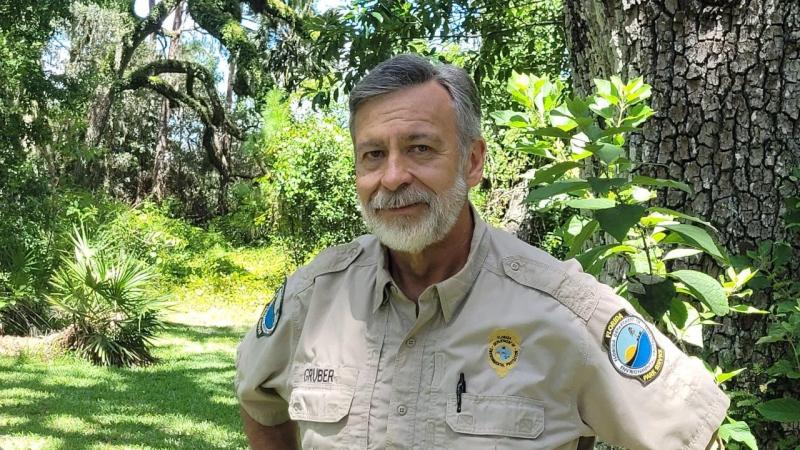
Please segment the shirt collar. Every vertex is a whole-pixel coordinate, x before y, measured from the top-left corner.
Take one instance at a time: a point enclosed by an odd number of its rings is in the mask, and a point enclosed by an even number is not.
[[[460,304],[464,300],[471,289],[482,267],[489,250],[487,227],[486,223],[481,219],[474,207],[470,203],[470,209],[474,222],[474,226],[468,259],[460,271],[451,277],[433,285],[438,295],[445,321],[449,322]],[[388,270],[387,258],[388,252],[385,246],[380,245],[377,267],[375,289],[373,293],[373,313],[388,299],[386,288],[393,280]]]

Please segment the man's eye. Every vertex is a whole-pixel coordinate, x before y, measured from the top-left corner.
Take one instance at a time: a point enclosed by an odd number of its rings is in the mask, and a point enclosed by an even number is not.
[[[430,151],[431,149],[429,146],[425,145],[416,145],[412,147],[411,148],[411,152],[416,153],[426,153]]]
[[[369,151],[364,153],[363,158],[369,160],[375,160],[380,158],[383,156],[383,152],[379,150],[372,150],[374,151]]]

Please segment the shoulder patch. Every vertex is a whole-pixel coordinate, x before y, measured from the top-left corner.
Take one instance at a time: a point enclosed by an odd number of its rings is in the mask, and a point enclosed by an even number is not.
[[[275,293],[272,300],[265,307],[257,324],[256,334],[258,338],[265,336],[271,336],[276,329],[282,313],[282,309],[286,285],[286,278],[281,286]]]
[[[553,258],[554,264],[549,264],[520,256],[510,256],[502,259],[503,269],[506,275],[518,283],[528,287],[542,291],[552,296],[584,321],[588,321],[594,312],[598,302],[598,292],[593,287],[598,281],[590,275],[586,274],[575,268],[570,266],[571,262],[562,262]]]
[[[617,372],[626,377],[638,379],[645,386],[657,378],[664,366],[664,350],[658,346],[654,336],[647,323],[642,319],[629,313],[622,309],[613,315],[604,329],[603,340],[603,349],[608,353],[611,364]]]

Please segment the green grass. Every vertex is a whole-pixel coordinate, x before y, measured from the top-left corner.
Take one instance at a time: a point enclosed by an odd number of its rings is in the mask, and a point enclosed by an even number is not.
[[[0,446],[3,450],[22,449],[225,449],[246,448],[233,389],[235,347],[245,330],[241,327],[210,327],[171,323],[160,339],[155,353],[161,362],[152,366],[132,369],[101,368],[70,356],[64,356],[48,361],[24,353],[17,357],[0,356]]]

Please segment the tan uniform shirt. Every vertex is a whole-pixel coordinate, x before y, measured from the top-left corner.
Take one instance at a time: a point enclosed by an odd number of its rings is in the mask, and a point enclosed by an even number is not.
[[[416,306],[396,287],[386,269],[385,250],[373,236],[364,236],[349,244],[329,249],[288,279],[285,289],[276,296],[275,307],[245,338],[238,349],[236,387],[240,403],[253,419],[268,426],[292,419],[299,423],[303,449],[566,449],[589,448],[592,436],[629,449],[703,449],[724,417],[729,402],[699,361],[687,357],[652,326],[642,321],[629,303],[582,271],[576,261],[561,262],[502,231],[486,226],[477,216],[468,262],[458,274],[423,291]],[[457,388],[461,373],[467,387],[458,395]]]

